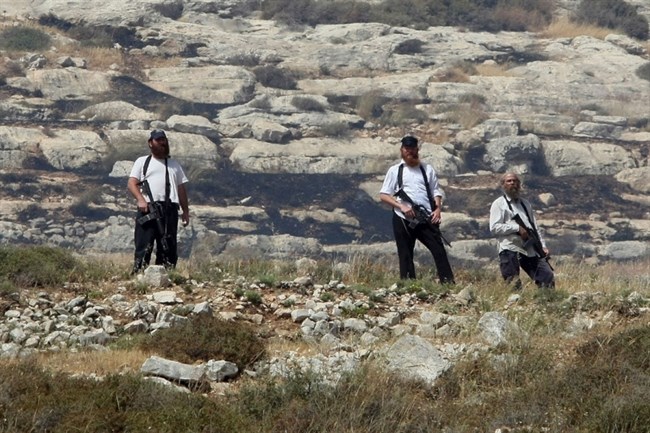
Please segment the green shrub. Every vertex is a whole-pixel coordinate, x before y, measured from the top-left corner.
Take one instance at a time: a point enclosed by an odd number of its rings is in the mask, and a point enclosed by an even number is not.
[[[648,62],[638,68],[637,68],[636,72],[635,72],[638,77],[645,80],[650,81],[650,62]]]
[[[273,287],[276,285],[277,281],[277,276],[273,274],[265,274],[258,277],[258,282],[263,285],[267,287]]]
[[[256,97],[255,99],[251,100],[248,104],[251,108],[255,108],[261,110],[269,110],[273,107],[269,99],[266,95],[262,96]]]
[[[336,297],[333,293],[327,292],[323,292],[320,296],[320,300],[324,302],[330,302],[335,301]]]
[[[140,433],[151,432],[164,433],[195,432],[226,433],[252,431],[252,425],[247,425],[229,406],[198,395],[180,393],[172,388],[160,385],[131,374],[111,375],[100,380],[83,378],[72,378],[64,374],[47,372],[30,362],[18,364],[12,368],[3,367],[0,371],[0,392],[2,396],[0,432],[9,433],[47,432],[52,433],[87,432],[99,433],[122,432]]]
[[[347,137],[351,134],[350,127],[347,122],[342,121],[340,122],[336,122],[324,124],[319,128],[320,132],[323,136],[330,137],[337,137],[342,138]]]
[[[233,65],[248,67],[254,67],[260,65],[260,58],[259,54],[253,53],[241,53],[229,57],[226,61],[228,64]]]
[[[487,100],[485,96],[480,94],[472,93],[466,93],[459,96],[459,102],[464,103],[466,103],[472,105],[478,105],[485,104]]]
[[[262,3],[262,17],[266,19],[274,19],[287,24],[306,24],[312,26],[319,24],[335,24],[361,22],[369,22],[371,14],[371,6],[365,2],[345,1],[330,1],[324,2],[312,0],[270,0]]]
[[[319,101],[311,97],[301,96],[294,96],[291,100],[291,104],[298,109],[304,111],[325,112],[325,107]]]
[[[1,277],[3,278],[0,278],[0,297],[6,296],[12,293],[16,292],[17,289],[15,285],[5,277]]]
[[[264,345],[250,325],[238,322],[227,321],[214,317],[198,316],[192,318],[182,325],[176,327],[160,330],[141,343],[141,349],[151,351],[164,357],[187,363],[192,363],[196,361],[224,360],[236,363],[240,369],[250,366],[254,362],[266,356]]]
[[[383,106],[388,100],[388,98],[384,97],[380,91],[370,91],[360,96],[357,100],[356,107],[358,115],[367,120],[376,119],[382,116],[384,111]]]
[[[254,290],[247,290],[249,291],[245,291],[244,296],[248,302],[249,302],[254,305],[260,305],[264,302],[260,293]]]
[[[42,31],[31,27],[22,26],[8,27],[0,33],[0,48],[12,51],[38,51],[48,49],[52,40],[49,35]]]
[[[395,48],[394,52],[397,54],[402,54],[404,55],[421,53],[424,42],[418,39],[409,39],[399,43]]]
[[[24,222],[29,222],[35,219],[40,218],[47,217],[48,211],[39,205],[34,203],[31,203],[23,209],[19,211],[17,215],[19,221]]]
[[[426,112],[415,107],[411,104],[407,103],[402,103],[397,106],[386,108],[380,119],[385,124],[397,126],[403,126],[412,123],[422,123],[429,119]]]
[[[289,90],[296,88],[297,84],[294,74],[290,71],[273,66],[261,66],[254,69],[253,71],[256,78],[261,84],[267,87],[270,87]]]
[[[408,39],[401,42],[395,47],[395,54],[417,54],[422,52],[422,48],[425,43],[418,39]]]
[[[552,0],[503,0],[499,1],[471,0],[454,1],[442,0],[386,0],[372,5],[363,1],[276,0],[265,0],[261,7],[263,19],[272,19],[292,25],[303,24],[314,26],[318,24],[330,24],[374,22],[384,23],[393,26],[400,26],[424,29],[430,26],[466,26],[476,30],[496,31],[503,30],[534,30],[551,21],[555,7]]]
[[[338,433],[354,432],[391,433],[418,433],[442,431],[435,422],[435,411],[429,409],[432,402],[417,381],[404,378],[396,374],[367,367],[343,376],[334,386],[325,386],[319,375],[311,371],[292,370],[282,379],[267,379],[262,383],[243,387],[238,396],[239,404],[243,412],[259,422],[261,432],[301,433],[307,432]]]
[[[647,40],[649,32],[649,26],[646,18],[638,14],[636,7],[629,4],[622,0],[582,0],[572,18],[579,23],[590,24],[613,29],[620,28],[629,36],[642,40]]]
[[[0,276],[19,287],[53,286],[63,284],[76,274],[77,276],[81,273],[82,264],[67,251],[63,249],[43,246],[33,247],[0,247]]]

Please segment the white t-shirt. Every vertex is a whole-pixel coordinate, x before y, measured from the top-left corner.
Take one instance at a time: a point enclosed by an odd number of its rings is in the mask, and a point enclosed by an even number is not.
[[[399,165],[404,164],[402,176],[402,188],[414,203],[424,206],[431,213],[431,205],[427,193],[426,187],[420,166],[410,167],[402,160],[400,163],[390,167],[385,177],[380,193],[394,195],[399,190],[398,181]],[[426,163],[421,163],[425,170],[431,191],[432,197],[443,197],[444,195],[439,185],[438,179],[432,166]],[[396,207],[393,211],[403,219],[406,219],[405,215]],[[402,201],[398,197],[397,201]]]
[[[152,156],[147,170],[146,177],[154,199],[154,201],[165,201],[165,175],[166,169],[165,164],[165,160],[160,160]],[[178,186],[187,183],[188,180],[179,163],[173,159],[167,159],[167,168],[169,173],[170,193],[170,198],[171,202],[179,204],[178,190]],[[144,156],[138,158],[134,163],[129,177],[135,178],[140,182],[144,180],[143,169],[148,156]],[[149,202],[149,196],[144,198]]]

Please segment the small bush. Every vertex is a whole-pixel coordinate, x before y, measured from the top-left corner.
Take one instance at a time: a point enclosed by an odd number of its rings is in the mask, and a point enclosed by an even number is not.
[[[583,0],[579,5],[572,19],[579,23],[594,24],[603,27],[614,29],[621,28],[628,36],[643,40],[647,40],[649,33],[649,26],[646,18],[638,14],[636,7],[629,4],[622,0]]]
[[[335,122],[322,125],[319,129],[321,134],[326,137],[348,137],[351,132],[350,127],[347,122]]]
[[[500,1],[470,0],[458,1],[436,0],[385,0],[371,5],[362,1],[277,0],[267,0],[262,3],[262,18],[273,19],[291,25],[304,24],[308,25],[374,22],[384,23],[393,26],[401,26],[422,29],[432,26],[465,26],[477,30],[491,31],[510,30],[534,30],[544,23],[549,24],[555,8],[552,0],[504,0]]]
[[[60,285],[67,281],[74,274],[81,270],[82,264],[67,251],[62,249],[42,246],[34,247],[0,247],[0,277],[5,279],[20,287],[40,287]]]
[[[107,218],[113,213],[104,208],[93,206],[101,203],[101,191],[97,190],[90,190],[85,192],[80,196],[77,199],[69,208],[71,213],[75,216],[98,220],[102,220]]]
[[[242,54],[237,54],[230,57],[226,60],[227,64],[246,67],[254,67],[260,65],[260,58],[259,54],[253,53],[240,53]]]
[[[17,364],[12,368],[0,368],[0,391],[2,398],[0,413],[2,417],[1,432],[23,433],[32,432],[64,433],[73,431],[98,433],[121,432],[143,433],[148,432],[166,433],[189,432],[203,432],[220,433],[252,431],[252,426],[248,425],[227,406],[199,395],[184,394],[131,374],[110,375],[101,380],[82,378],[73,378],[61,373],[52,374],[39,368],[34,362]]]
[[[25,207],[25,208],[18,212],[18,217],[19,221],[24,222],[28,222],[38,218],[43,218],[48,214],[47,210],[43,208],[37,204],[32,203]]]
[[[371,91],[360,96],[357,100],[356,107],[358,115],[367,120],[380,118],[384,111],[383,106],[389,99],[383,96],[380,91]]]
[[[468,93],[466,94],[462,94],[459,98],[459,102],[464,103],[470,104],[471,105],[476,105],[485,104],[486,102],[486,98],[484,95],[473,93]]]
[[[638,68],[637,68],[636,72],[635,72],[638,77],[645,80],[650,81],[650,62],[646,63]]]
[[[304,111],[325,112],[325,107],[319,101],[313,98],[304,96],[294,96],[291,100],[291,104],[298,109]]]
[[[264,86],[282,89],[291,90],[296,88],[297,83],[293,73],[287,70],[279,68],[275,66],[262,66],[254,69],[253,71],[258,81]]]
[[[319,375],[312,371],[301,371],[297,367],[281,379],[265,378],[263,383],[244,386],[238,394],[238,403],[243,413],[252,419],[257,419],[260,432],[302,433],[308,432],[337,433],[351,432],[396,433],[420,433],[444,430],[432,427],[441,425],[435,423],[435,410],[429,410],[432,401],[417,381],[401,377],[393,373],[381,371],[370,367],[360,369],[343,377],[333,386],[326,386]]]
[[[25,71],[23,65],[19,61],[5,60],[5,61],[1,68],[0,67],[0,72],[3,76],[8,77],[14,77],[25,76]]]
[[[272,108],[272,105],[269,99],[266,95],[262,95],[264,96],[257,97],[249,102],[248,104],[250,107],[255,108],[261,110],[268,110]]]
[[[225,360],[236,363],[241,370],[265,356],[265,349],[263,343],[255,334],[253,328],[246,324],[222,320],[214,317],[197,316],[192,318],[186,323],[177,327],[160,330],[141,343],[141,349],[159,354],[161,356],[176,360],[180,362],[191,363],[198,361],[219,360]]]
[[[456,67],[448,68],[443,70],[436,74],[437,81],[442,82],[453,82],[460,83],[469,82],[469,76],[463,69]]]
[[[3,277],[1,278],[0,279],[0,297],[6,296],[17,291],[17,289],[15,285],[10,281]]]
[[[49,48],[51,40],[50,36],[44,32],[35,28],[23,26],[18,26],[14,27],[10,27],[0,32],[0,48],[12,51],[40,51]]]
[[[424,42],[418,39],[411,39],[400,42],[393,51],[397,54],[407,55],[421,53]]]
[[[249,291],[245,291],[244,296],[248,302],[249,302],[254,305],[260,305],[264,302],[260,293],[254,290],[247,290]]]

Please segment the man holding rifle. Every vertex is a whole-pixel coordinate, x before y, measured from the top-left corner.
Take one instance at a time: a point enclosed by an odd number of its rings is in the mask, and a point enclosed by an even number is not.
[[[508,283],[512,283],[514,290],[520,290],[522,286],[519,276],[520,268],[526,272],[539,288],[553,288],[555,285],[553,269],[549,262],[549,251],[539,232],[536,220],[530,202],[520,197],[521,189],[521,181],[515,173],[510,172],[503,175],[501,179],[501,186],[504,193],[491,204],[489,225],[491,233],[499,239],[499,261],[501,274]]]
[[[182,209],[182,222],[185,227],[189,224],[189,211],[187,193],[185,184],[189,181],[179,163],[170,157],[169,143],[165,131],[155,130],[150,133],[148,144],[151,154],[138,158],[133,165],[127,185],[128,190],[137,202],[137,212],[134,237],[135,251],[133,274],[149,265],[155,241],[157,247],[155,264],[171,268],[175,267],[178,259],[177,246],[177,230],[179,215],[179,208]]]
[[[443,242],[449,244],[443,237],[439,227],[441,220],[442,192],[439,187],[438,179],[432,166],[420,161],[418,139],[412,136],[405,136],[401,141],[400,153],[403,161],[389,168],[380,191],[380,200],[393,208],[392,223],[399,261],[400,275],[402,279],[415,279],[414,250],[416,240],[420,241],[432,254],[441,284],[454,284],[454,277]]]

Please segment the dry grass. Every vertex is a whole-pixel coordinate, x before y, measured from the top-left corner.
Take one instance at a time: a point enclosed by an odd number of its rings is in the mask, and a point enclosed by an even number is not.
[[[509,65],[505,64],[499,64],[483,63],[475,66],[476,71],[476,75],[480,76],[499,77],[508,77],[513,75],[509,70]]]
[[[647,356],[650,340],[645,315],[637,313],[647,300],[627,304],[619,302],[635,290],[647,297],[650,290],[650,260],[592,265],[580,262],[556,262],[557,290],[539,290],[522,274],[526,286],[515,304],[508,301],[512,293],[501,279],[496,265],[457,268],[456,277],[461,286],[472,290],[477,300],[469,305],[458,304],[451,293],[435,283],[433,274],[422,275],[422,279],[398,283],[395,295],[414,294],[423,302],[412,311],[432,310],[477,318],[489,311],[500,311],[526,332],[502,347],[464,357],[432,385],[410,380],[383,369],[380,365],[369,361],[332,387],[324,387],[317,372],[294,371],[283,381],[260,374],[257,378],[236,380],[225,397],[215,398],[197,393],[185,396],[148,385],[136,373],[149,354],[131,343],[128,349],[115,343],[110,352],[65,352],[36,355],[29,360],[3,361],[0,365],[0,394],[7,396],[0,406],[1,433],[36,431],[46,422],[51,433],[69,431],[73,425],[87,426],[77,430],[86,432],[115,431],[200,431],[256,433],[277,432],[296,433],[308,431],[336,433],[406,433],[430,431],[496,431],[497,427],[514,431],[613,431],[642,432],[650,417],[646,393],[650,369]],[[389,267],[361,255],[350,259],[348,271],[342,274],[349,289],[358,284],[359,290],[341,295],[357,298],[398,281]],[[295,273],[294,265],[268,261],[239,262],[206,265],[225,269],[207,281],[218,285],[221,277],[239,275],[247,280],[262,278],[282,282]],[[283,319],[267,324],[277,331],[285,326],[285,337],[276,336],[259,342],[270,356],[292,352],[307,357],[326,352],[318,345],[301,338],[297,325]],[[201,338],[202,328],[194,334],[154,345],[185,349],[200,340],[204,352],[216,341],[210,334]],[[436,344],[481,344],[478,331],[437,339]],[[596,321],[593,328],[570,334],[572,322],[577,316],[601,318],[606,314],[611,318]],[[336,273],[323,262],[314,275],[317,282],[327,281]],[[109,418],[115,425],[102,429],[96,426]],[[116,397],[130,403],[116,408]],[[106,280],[104,286],[118,286],[120,282]],[[419,295],[425,291],[432,295],[426,302]],[[93,376],[104,378],[99,383]]]
[[[581,263],[562,263],[558,268],[562,281],[562,287],[570,293],[585,292],[600,292],[611,295],[629,293],[633,291],[639,291],[647,295],[650,290],[650,261],[644,260],[620,263],[607,262],[594,266]]]
[[[137,348],[131,349],[120,349],[107,351],[87,352],[76,352],[64,351],[56,353],[45,353],[39,354],[36,358],[36,363],[42,367],[53,371],[75,375],[92,375],[103,377],[112,374],[121,374],[129,372],[138,372],[143,363],[149,356],[149,354]]]
[[[439,82],[448,82],[465,83],[470,81],[469,74],[461,68],[457,67],[452,67],[443,70],[436,74],[434,78]]]
[[[539,32],[539,36],[545,38],[572,38],[580,36],[590,36],[599,39],[603,39],[608,35],[612,33],[623,33],[622,31],[618,30],[609,29],[592,25],[575,23],[571,21],[566,17],[562,17],[553,21],[547,28]]]

